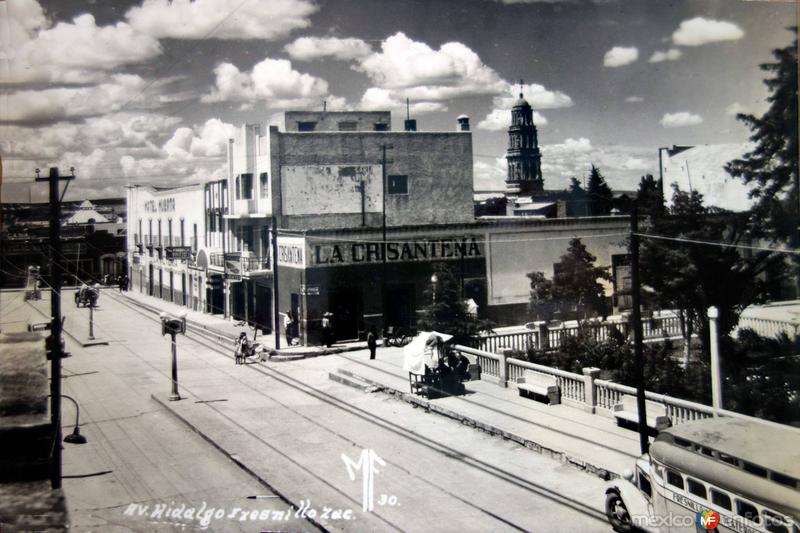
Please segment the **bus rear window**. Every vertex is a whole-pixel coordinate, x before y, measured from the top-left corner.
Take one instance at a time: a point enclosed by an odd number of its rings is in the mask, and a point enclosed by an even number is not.
[[[707,495],[705,485],[691,478],[687,478],[687,488],[690,493],[703,499],[707,499]]]
[[[675,472],[668,469],[666,471],[667,479],[667,483],[676,487],[682,489],[684,488],[684,484],[683,479],[681,475]]]
[[[760,523],[760,518],[758,510],[754,505],[748,502],[742,500],[736,499],[736,513],[741,516],[755,523]]]
[[[727,510],[732,510],[730,497],[726,494],[718,491],[712,488],[710,490],[712,503],[721,507]]]
[[[797,487],[797,480],[793,478],[776,472],[772,472],[772,480],[776,482],[793,488]]]

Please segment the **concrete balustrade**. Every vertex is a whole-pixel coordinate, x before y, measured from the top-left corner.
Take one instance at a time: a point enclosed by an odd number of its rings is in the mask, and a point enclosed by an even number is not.
[[[562,404],[612,419],[614,406],[621,402],[624,395],[636,395],[635,388],[599,378],[602,369],[592,367],[582,368],[582,373],[578,374],[525,361],[511,357],[513,350],[508,348],[504,349],[499,354],[460,345],[455,345],[455,350],[481,365],[481,380],[497,383],[501,387],[516,387],[517,378],[523,375],[526,369],[556,377],[560,389]],[[714,409],[710,406],[648,391],[644,391],[646,399],[663,404],[673,425],[714,416]],[[722,410],[719,416],[732,416]]]

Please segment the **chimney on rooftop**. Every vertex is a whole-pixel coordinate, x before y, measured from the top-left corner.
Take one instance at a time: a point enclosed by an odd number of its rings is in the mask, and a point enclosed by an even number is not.
[[[469,118],[467,115],[460,115],[457,119],[459,126],[458,130],[461,131],[470,131]]]

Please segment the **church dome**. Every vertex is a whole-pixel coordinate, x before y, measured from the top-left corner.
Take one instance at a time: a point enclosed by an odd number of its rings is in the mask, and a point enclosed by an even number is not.
[[[525,100],[522,93],[520,93],[518,99],[515,103],[513,107],[515,108],[522,107],[531,107],[529,103]]]

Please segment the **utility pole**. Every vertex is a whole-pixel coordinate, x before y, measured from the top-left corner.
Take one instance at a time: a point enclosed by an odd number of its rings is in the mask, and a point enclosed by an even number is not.
[[[280,315],[279,292],[278,268],[277,217],[271,217],[272,249],[273,290],[273,304],[274,326],[275,348],[276,350],[280,349]]]
[[[381,250],[382,266],[381,288],[382,302],[382,323],[385,336],[387,325],[387,303],[386,286],[387,272],[386,249],[387,240],[386,235],[386,204],[387,182],[387,164],[393,162],[387,159],[386,153],[387,149],[393,149],[392,145],[383,143],[381,146],[382,152],[381,167],[382,165],[382,246]]]
[[[51,363],[51,422],[54,432],[50,470],[51,470],[51,488],[56,489],[61,488],[62,474],[61,429],[61,358],[63,357],[61,301],[62,271],[64,267],[62,261],[62,252],[60,232],[61,220],[61,203],[63,196],[59,197],[59,181],[67,181],[64,191],[64,195],[70,180],[74,179],[74,175],[67,177],[60,177],[58,167],[51,167],[47,178],[38,177],[38,168],[36,182],[49,181],[50,222],[50,274],[51,296],[51,313],[52,317],[50,353]]]
[[[631,231],[630,240],[631,246],[632,315],[633,326],[635,366],[637,397],[638,425],[640,441],[640,449],[642,454],[648,453],[649,445],[645,398],[642,329],[640,302],[641,284],[639,268],[638,206],[635,201],[631,213],[630,223]]]

